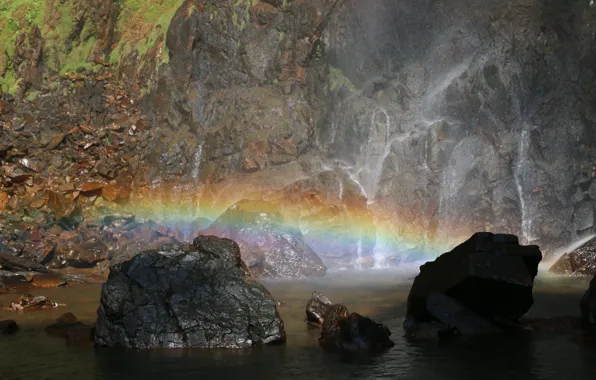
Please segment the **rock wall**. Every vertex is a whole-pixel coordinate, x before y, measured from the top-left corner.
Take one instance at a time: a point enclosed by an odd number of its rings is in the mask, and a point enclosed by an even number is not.
[[[236,202],[247,197],[275,201],[283,215],[301,226],[307,242],[346,261],[410,250],[396,239],[381,242],[373,224],[396,236],[415,236],[413,245],[453,241],[478,230],[513,233],[542,246],[544,253],[594,230],[595,169],[596,9],[586,1],[491,0],[431,1],[281,0],[165,0],[154,3],[131,0],[109,1],[84,0],[46,1],[19,0],[0,7],[0,72],[2,137],[34,150],[53,140],[51,134],[75,125],[122,134],[118,143],[101,142],[95,154],[103,169],[76,174],[106,179],[131,187],[129,199],[134,205],[168,203],[167,212],[194,214],[198,208],[211,212],[212,219]],[[12,181],[0,200],[13,213],[31,206],[29,202],[14,203],[14,198],[25,193]],[[360,230],[340,237],[346,226],[356,224]]]

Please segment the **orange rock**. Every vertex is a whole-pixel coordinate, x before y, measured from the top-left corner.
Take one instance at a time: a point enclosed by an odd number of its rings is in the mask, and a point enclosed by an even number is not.
[[[119,200],[124,200],[128,198],[130,194],[130,189],[124,187],[116,184],[117,185],[109,185],[105,186],[102,190],[102,194],[103,198],[111,202]]]
[[[8,204],[8,202],[10,198],[5,192],[0,191],[0,212],[3,212],[6,208]]]
[[[80,191],[85,192],[89,192],[102,189],[106,186],[106,183],[97,181],[90,181],[84,183],[79,186]]]
[[[36,274],[32,277],[31,282],[32,287],[44,288],[51,288],[60,286],[66,284],[66,282],[56,275],[51,273],[44,273],[42,274]]]

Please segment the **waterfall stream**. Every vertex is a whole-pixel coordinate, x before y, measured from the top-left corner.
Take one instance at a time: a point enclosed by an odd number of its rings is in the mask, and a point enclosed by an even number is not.
[[[527,192],[531,187],[531,176],[529,156],[530,139],[529,138],[529,127],[525,122],[522,126],[518,148],[518,157],[514,172],[514,179],[521,209],[521,241],[526,244],[534,240],[535,240],[532,235],[532,221],[528,205],[530,200]]]

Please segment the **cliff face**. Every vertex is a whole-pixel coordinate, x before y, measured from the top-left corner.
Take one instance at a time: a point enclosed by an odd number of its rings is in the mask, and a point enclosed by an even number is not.
[[[286,218],[300,225],[308,242],[320,252],[351,260],[407,259],[412,249],[432,240],[447,241],[480,229],[515,233],[546,248],[562,245],[594,229],[596,86],[596,11],[587,1],[471,0],[443,3],[430,1],[282,0],[157,1],[123,0],[23,0],[0,6],[0,64],[2,140],[25,151],[42,151],[37,158],[68,155],[68,159],[93,162],[87,171],[72,172],[72,166],[62,165],[51,175],[6,161],[36,179],[36,192],[61,185],[62,178],[99,179],[127,189],[125,198],[134,208],[160,214],[158,205],[182,215],[198,208],[213,218],[241,198],[263,198],[276,203]],[[31,207],[35,197],[5,172],[4,200],[14,215]],[[98,142],[86,149],[83,126],[93,131]],[[93,214],[98,206],[85,204],[81,212]],[[68,131],[58,148],[47,149]],[[70,133],[75,125],[82,133]]]

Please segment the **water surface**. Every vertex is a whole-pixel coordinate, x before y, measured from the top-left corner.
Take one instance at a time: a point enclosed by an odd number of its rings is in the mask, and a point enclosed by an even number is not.
[[[293,379],[450,379],[458,380],[496,379],[593,379],[596,372],[596,343],[588,344],[573,335],[544,335],[531,338],[492,338],[444,343],[409,343],[402,338],[401,326],[405,312],[405,304],[413,274],[395,271],[370,270],[361,272],[339,272],[330,274],[322,279],[297,282],[265,282],[275,298],[285,301],[280,311],[285,322],[288,339],[286,345],[245,350],[160,350],[141,351],[112,349],[96,349],[90,345],[69,347],[63,340],[46,336],[42,329],[65,311],[70,311],[86,322],[94,322],[100,290],[100,285],[78,285],[69,289],[51,289],[37,292],[68,306],[58,310],[19,313],[1,310],[0,319],[15,318],[23,328],[17,335],[0,338],[0,380],[134,379],[152,380],[201,378],[206,379],[278,380]],[[381,356],[364,358],[344,357],[324,352],[317,345],[318,331],[304,324],[304,307],[313,289],[322,292],[333,301],[345,304],[352,311],[357,311],[389,326],[397,346]],[[536,318],[579,314],[578,302],[587,286],[586,280],[541,278],[535,286],[535,304],[529,315]],[[17,296],[0,296],[0,302],[5,304]]]

